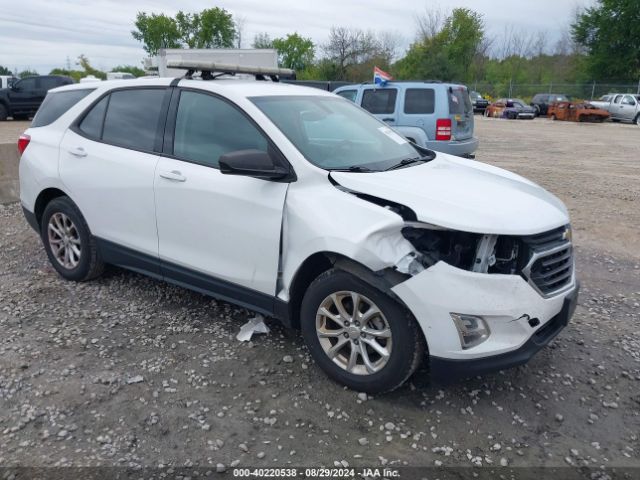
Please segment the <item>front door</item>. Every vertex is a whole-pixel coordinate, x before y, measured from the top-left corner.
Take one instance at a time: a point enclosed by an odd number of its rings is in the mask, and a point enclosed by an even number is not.
[[[27,77],[15,83],[14,87],[10,91],[9,95],[13,112],[18,115],[25,115],[35,112],[44,97],[39,88],[39,81],[37,77]]]
[[[620,110],[621,114],[621,119],[628,121],[633,121],[635,118],[637,110],[637,102],[633,95],[626,94],[623,98],[621,102],[621,106]]]
[[[288,184],[272,182],[244,176],[225,175],[220,172],[218,162],[221,155],[234,151],[252,149],[269,151],[269,141],[244,113],[227,101],[213,94],[179,89],[179,99],[174,113],[170,114],[165,135],[165,157],[160,159],[154,180],[159,240],[159,252],[163,273],[167,279],[186,284],[224,299],[228,298],[265,311],[269,310],[268,303],[275,297],[279,262],[281,229],[284,205]]]
[[[393,126],[397,124],[397,105],[398,89],[392,88],[377,87],[375,88],[371,87],[363,90],[361,102],[361,107],[368,111],[375,116],[389,125]]]

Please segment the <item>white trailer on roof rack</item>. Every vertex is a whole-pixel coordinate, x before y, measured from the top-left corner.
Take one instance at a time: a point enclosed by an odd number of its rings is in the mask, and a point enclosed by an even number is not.
[[[151,58],[148,66],[149,70],[157,68],[158,76],[176,78],[184,76],[184,68],[175,68],[176,65],[197,64],[210,64],[244,67],[272,69],[278,68],[277,50],[273,49],[161,49],[156,57]],[[168,66],[173,64],[173,68]]]

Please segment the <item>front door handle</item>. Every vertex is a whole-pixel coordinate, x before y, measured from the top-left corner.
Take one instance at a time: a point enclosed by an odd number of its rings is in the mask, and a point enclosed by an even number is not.
[[[180,171],[174,170],[172,171],[163,171],[159,173],[160,177],[161,177],[168,180],[180,182],[184,182],[186,181],[186,177],[182,175]]]
[[[85,157],[87,156],[87,152],[81,147],[76,147],[69,150],[69,152],[70,154],[77,157]]]

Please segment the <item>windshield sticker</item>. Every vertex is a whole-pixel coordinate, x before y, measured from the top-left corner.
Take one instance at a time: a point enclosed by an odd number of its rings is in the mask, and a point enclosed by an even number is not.
[[[388,127],[379,127],[378,130],[387,136],[400,145],[408,143],[407,140]]]

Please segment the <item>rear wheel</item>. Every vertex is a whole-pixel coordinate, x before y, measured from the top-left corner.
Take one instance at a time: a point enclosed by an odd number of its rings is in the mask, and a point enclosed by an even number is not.
[[[550,118],[552,121],[556,121],[557,119],[555,114],[551,114]]]
[[[0,104],[0,121],[4,121],[7,120],[8,114],[7,108],[4,105]]]
[[[356,277],[344,271],[332,269],[322,274],[311,284],[304,297],[301,310],[301,323],[303,336],[315,361],[331,378],[355,390],[373,393],[389,391],[401,386],[416,369],[423,357],[424,345],[422,334],[417,323],[409,312],[389,296]]]
[[[61,276],[67,280],[82,281],[93,279],[102,273],[104,266],[100,258],[94,238],[91,234],[85,220],[76,205],[67,197],[59,197],[54,199],[46,206],[41,221],[41,237],[48,257],[52,265]]]
[[[639,126],[640,126],[640,113],[638,114],[637,114],[634,120],[634,123]]]

